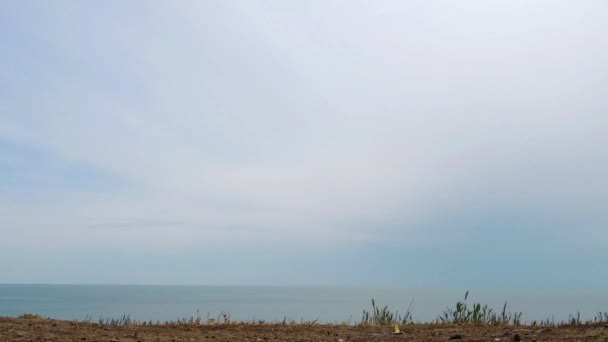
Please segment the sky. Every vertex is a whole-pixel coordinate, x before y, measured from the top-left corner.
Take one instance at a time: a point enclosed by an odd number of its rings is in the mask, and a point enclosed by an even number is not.
[[[0,283],[192,284],[215,285],[306,285],[416,287],[561,288],[605,286],[608,238],[608,47],[608,4],[604,1],[156,1],[25,1],[0,1]]]

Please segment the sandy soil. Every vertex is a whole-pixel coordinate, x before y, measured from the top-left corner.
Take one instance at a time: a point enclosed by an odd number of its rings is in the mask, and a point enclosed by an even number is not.
[[[183,325],[168,325],[148,326],[144,325],[112,326],[96,324],[54,320],[42,318],[0,318],[0,341],[104,341],[108,342],[127,341],[315,341],[493,341],[593,341],[608,342],[608,323],[569,327],[547,328],[527,326],[418,324],[401,326],[402,335],[394,335],[392,327],[333,325],[282,325],[278,324],[266,325],[240,324],[233,323],[229,324],[187,326]]]

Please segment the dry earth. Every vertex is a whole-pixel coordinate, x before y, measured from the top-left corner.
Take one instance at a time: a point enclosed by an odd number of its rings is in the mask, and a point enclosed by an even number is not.
[[[244,324],[192,325],[137,325],[115,326],[31,317],[32,318],[0,318],[0,341],[103,341],[107,342],[130,341],[257,341],[261,342],[274,341],[441,341],[594,341],[608,342],[608,327],[607,323],[550,328],[528,326],[482,325],[415,324],[401,326],[402,334],[394,335],[392,327],[336,325]]]

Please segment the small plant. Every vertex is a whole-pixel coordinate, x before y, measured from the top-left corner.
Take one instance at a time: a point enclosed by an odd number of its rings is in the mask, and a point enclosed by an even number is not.
[[[463,301],[458,301],[455,306],[455,308],[448,308],[441,314],[437,320],[437,322],[454,324],[469,323],[477,324],[481,323],[496,324],[511,324],[519,325],[522,323],[521,318],[523,313],[507,313],[507,303],[506,301],[500,314],[495,313],[488,305],[482,305],[479,303],[474,303],[470,308],[466,303],[469,293],[467,289]]]
[[[307,325],[314,325],[318,324],[319,318],[316,318],[318,319],[303,321],[305,320],[301,319],[300,324]]]
[[[568,320],[571,326],[575,326],[583,324],[582,323],[580,316],[580,312],[577,312],[577,315],[575,316],[571,314],[569,316],[569,320]]]
[[[403,324],[412,322],[411,307],[411,303],[407,311],[404,315],[400,315],[397,311],[395,312],[391,312],[387,305],[381,308],[376,306],[374,298],[372,300],[372,309],[371,314],[368,310],[363,310],[363,314],[361,322],[363,324],[369,324],[390,325],[394,324],[399,323]]]
[[[608,312],[598,312],[594,319],[594,322],[600,323],[604,322],[608,322]]]
[[[200,315],[195,316],[180,318],[178,318],[176,322],[166,322],[169,323],[173,323],[179,325],[200,325],[202,320],[201,319]]]
[[[37,319],[44,318],[41,316],[36,314],[32,314],[26,313],[27,314],[23,314],[17,317],[20,317],[18,318],[31,319]]]
[[[122,317],[118,318],[106,318],[100,317],[98,321],[99,325],[119,326],[136,325],[140,323],[136,321],[135,321],[130,318],[130,315],[123,315]]]

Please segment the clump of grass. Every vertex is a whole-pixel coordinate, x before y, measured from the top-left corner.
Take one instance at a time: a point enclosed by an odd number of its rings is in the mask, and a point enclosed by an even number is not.
[[[139,321],[131,319],[130,315],[124,315],[119,318],[108,318],[100,317],[97,322],[99,325],[114,326],[144,325],[179,325],[183,326],[202,325],[202,319],[198,309],[196,316],[194,316],[179,318],[174,321],[167,320],[167,321]],[[91,323],[92,321],[91,316],[88,314],[82,322]],[[207,318],[207,324],[214,324],[216,320]],[[223,314],[225,318],[225,323],[229,323],[229,314]]]
[[[381,307],[377,306],[374,299],[372,299],[372,307],[371,314],[368,310],[363,310],[363,314],[361,322],[363,324],[374,324],[383,325],[402,324],[409,323],[413,322],[411,311],[411,304],[407,311],[402,316],[398,311],[392,312],[388,306]]]
[[[309,320],[303,321],[305,320],[301,319],[300,324],[305,325],[315,325],[319,324],[319,320],[318,318],[313,320]]]
[[[38,319],[45,318],[41,316],[36,314],[24,313],[26,314],[22,314],[17,318],[30,319]]]
[[[595,316],[594,321],[595,323],[599,323],[608,322],[608,312],[597,312],[599,313]]]
[[[211,317],[209,313],[208,313],[206,318],[207,319],[203,320],[198,309],[196,315],[196,316],[185,317],[183,318],[179,318],[175,321],[166,321],[163,323],[157,323],[160,324],[183,325],[187,326],[192,325],[200,325],[205,324],[210,325],[214,325],[222,323],[225,324],[231,324],[230,313],[222,312],[218,314],[216,318]]]
[[[123,315],[122,317],[118,318],[106,318],[100,317],[98,321],[99,324],[101,325],[118,326],[137,325],[140,323],[136,321],[131,319],[129,315]]]
[[[569,318],[568,320],[571,326],[583,325],[582,324],[580,312],[577,312],[576,316],[575,316],[571,314],[570,313]]]
[[[554,316],[541,321],[540,322],[534,321],[530,324],[533,326],[539,325],[542,327],[554,327],[577,326],[588,325],[598,323],[604,323],[608,322],[608,312],[598,312],[595,317],[591,320],[581,320],[581,313],[577,312],[576,314],[569,314],[568,319],[557,322]]]
[[[200,325],[202,321],[199,310],[197,310],[197,312],[196,316],[185,317],[183,318],[178,318],[176,322],[174,322],[174,324],[181,325]]]
[[[507,303],[506,301],[500,314],[498,314],[491,308],[486,305],[482,305],[479,303],[473,303],[472,306],[468,306],[467,301],[469,292],[467,289],[463,301],[458,301],[455,306],[455,308],[447,308],[439,317],[435,322],[455,324],[469,323],[508,324],[520,325],[522,322],[521,318],[522,312],[516,313],[507,312]]]

